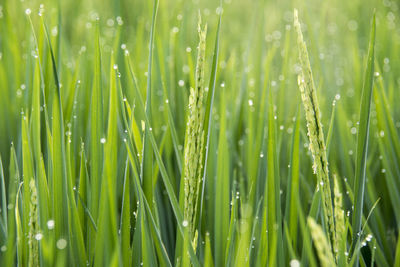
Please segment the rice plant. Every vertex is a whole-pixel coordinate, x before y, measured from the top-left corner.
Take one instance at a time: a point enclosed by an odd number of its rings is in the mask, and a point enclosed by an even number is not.
[[[398,18],[400,7],[396,1],[238,1],[185,1],[181,0],[125,1],[77,1],[22,1],[2,0],[0,8],[0,266],[349,266],[400,266],[400,164],[400,156],[399,63],[400,37]]]

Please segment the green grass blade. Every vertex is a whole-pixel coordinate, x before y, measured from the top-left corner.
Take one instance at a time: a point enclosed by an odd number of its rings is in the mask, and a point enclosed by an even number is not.
[[[215,235],[214,239],[215,249],[215,266],[222,266],[226,264],[225,262],[224,253],[226,249],[228,234],[229,217],[230,203],[229,197],[230,187],[230,159],[227,138],[227,126],[226,111],[225,96],[226,95],[222,94],[221,107],[220,106],[221,112],[219,134],[217,167],[217,174],[215,182],[215,214],[214,216],[215,220],[214,229]]]
[[[129,165],[127,160],[125,170],[123,188],[123,193],[121,213],[120,237],[121,239],[121,251],[122,265],[128,267],[126,266],[131,266],[131,259],[130,234],[131,230],[130,229],[131,218],[130,215],[130,180]]]
[[[22,124],[22,153],[23,175],[23,195],[22,204],[23,210],[22,223],[21,228],[23,232],[23,235],[21,239],[22,243],[21,251],[21,255],[24,263],[28,264],[28,236],[30,229],[29,222],[30,218],[26,215],[30,213],[30,201],[31,195],[29,186],[30,182],[34,179],[34,174],[32,154],[30,147],[30,140],[28,132],[28,120],[27,116],[23,115],[21,120]],[[20,237],[22,235],[17,235]]]
[[[143,148],[142,152],[141,173],[141,178],[145,195],[152,208],[153,204],[153,153],[152,149],[151,144],[148,137],[151,125],[145,123],[145,130],[143,138]],[[151,97],[152,93],[152,87],[151,83],[152,79],[152,68],[154,35],[155,29],[158,6],[158,0],[154,0],[153,7],[153,11],[151,29],[150,33],[149,50],[148,67],[147,76],[148,74],[147,81],[146,97],[145,108],[145,112],[150,124],[152,115],[151,111],[152,99]]]
[[[10,207],[8,210],[8,232],[6,246],[7,249],[4,253],[3,251],[0,262],[3,266],[11,266],[15,263],[16,249],[16,239],[17,235],[16,228],[16,215],[15,210],[17,209],[16,196],[20,179],[19,174],[16,152],[13,143],[11,146],[10,159],[9,174],[8,197],[8,207]]]
[[[286,210],[289,231],[292,242],[293,247],[296,247],[297,242],[298,228],[298,219],[296,203],[299,201],[299,184],[300,162],[300,112],[298,109],[293,134],[292,145],[290,167],[290,186],[287,188],[290,189],[290,194],[288,194]]]
[[[55,234],[57,240],[67,239],[68,231],[68,220],[67,188],[65,158],[64,127],[61,94],[60,83],[57,70],[57,66],[50,38],[48,32],[47,27],[42,17],[41,22],[44,29],[50,52],[52,69],[56,89],[52,101],[53,101],[52,112],[52,155],[53,179],[53,204],[54,206],[53,211],[55,223]]]
[[[1,157],[0,158],[0,182],[1,202],[1,210],[0,214],[2,218],[0,218],[0,224],[2,232],[0,235],[3,242],[7,239],[8,230],[7,227],[8,223],[7,216],[7,207],[6,192],[6,188],[4,176],[3,165]]]
[[[101,141],[103,137],[103,118],[102,79],[102,65],[100,43],[99,23],[97,20],[95,26],[94,51],[94,67],[93,82],[91,92],[90,117],[90,142],[89,146],[90,150],[89,156],[90,166],[91,194],[91,201],[90,210],[93,217],[97,222],[98,214],[99,199],[101,187],[101,179],[103,156],[103,149]]]
[[[160,153],[152,131],[148,131],[149,135],[148,135],[157,163],[159,167],[160,173],[174,213],[176,219],[178,223],[177,224],[178,229],[183,237],[184,232],[184,228],[182,224],[183,222],[183,214],[180,208],[179,203],[175,194],[175,191],[171,183],[171,177],[170,179],[165,167]],[[145,114],[145,107],[143,100],[139,91],[137,87],[135,87],[136,91],[138,106],[139,110]],[[189,245],[189,251],[191,256],[192,264],[195,266],[199,266],[198,260],[192,247]],[[131,65],[128,60],[129,71],[132,79],[134,79],[133,71]],[[147,127],[151,128],[151,124],[146,115],[145,115],[144,120],[145,118],[145,123]]]
[[[354,187],[354,210],[352,223],[353,229],[353,242],[352,249],[354,252],[355,246],[360,236],[364,201],[364,197],[366,174],[367,155],[368,147],[371,102],[372,100],[373,79],[374,71],[374,59],[375,37],[375,13],[372,20],[372,23],[367,61],[362,92],[362,100],[361,104],[358,134],[357,139],[357,148],[356,167]],[[358,255],[355,263],[358,265]]]

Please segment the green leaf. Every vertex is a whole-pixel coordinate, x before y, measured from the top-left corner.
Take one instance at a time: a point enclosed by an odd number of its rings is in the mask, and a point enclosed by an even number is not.
[[[366,70],[365,71],[362,93],[362,100],[360,110],[359,126],[357,140],[356,167],[354,187],[354,210],[352,223],[353,231],[352,250],[354,251],[356,244],[360,237],[364,201],[367,159],[368,143],[369,133],[370,115],[372,96],[373,85],[374,65],[375,32],[375,13],[372,20],[372,21]],[[358,266],[358,255],[356,261],[356,266]]]

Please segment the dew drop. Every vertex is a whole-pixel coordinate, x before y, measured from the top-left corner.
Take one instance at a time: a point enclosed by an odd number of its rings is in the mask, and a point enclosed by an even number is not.
[[[38,232],[35,236],[35,239],[39,241],[43,238],[43,234],[39,233]]]
[[[370,234],[368,234],[367,238],[366,236],[366,241],[369,242],[371,241],[373,236]]]
[[[61,250],[65,249],[67,245],[67,241],[64,239],[62,238],[58,240],[56,244],[57,248]]]
[[[296,259],[292,259],[290,262],[290,267],[300,267],[300,262]]]
[[[47,220],[47,225],[48,229],[51,229],[49,230],[54,229],[55,221],[53,220],[49,220],[48,222]]]

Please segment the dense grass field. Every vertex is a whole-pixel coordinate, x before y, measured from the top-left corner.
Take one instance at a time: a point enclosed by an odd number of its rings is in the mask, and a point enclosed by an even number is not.
[[[112,0],[107,1],[83,0],[1,0],[0,5],[0,266],[382,266],[400,266],[400,45],[400,2],[387,0],[321,1],[315,0],[255,1],[148,0],[144,1]]]

